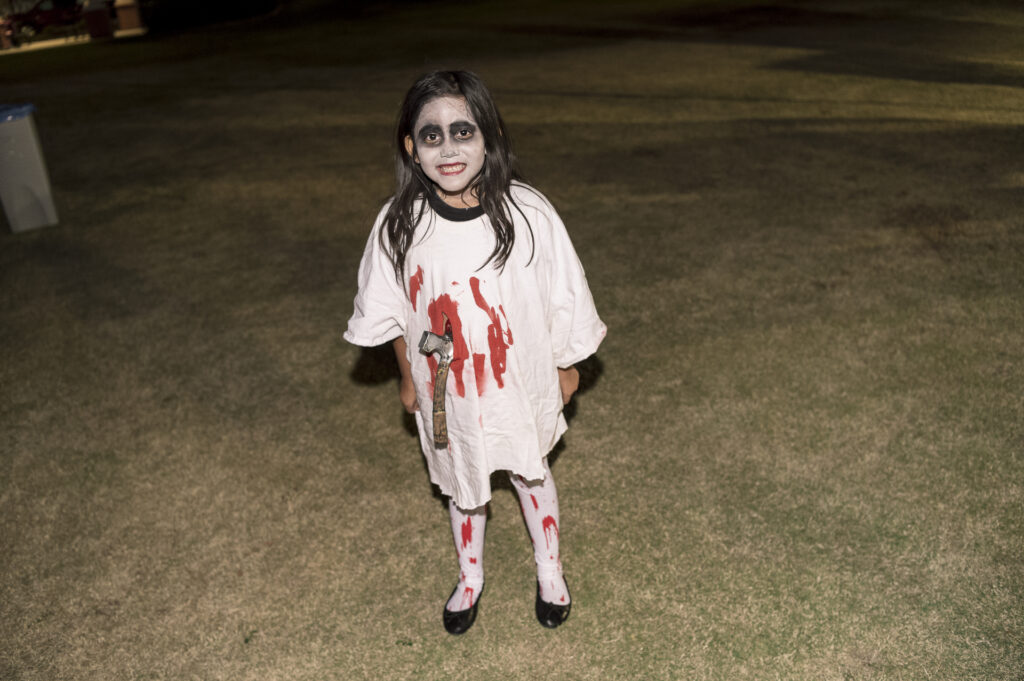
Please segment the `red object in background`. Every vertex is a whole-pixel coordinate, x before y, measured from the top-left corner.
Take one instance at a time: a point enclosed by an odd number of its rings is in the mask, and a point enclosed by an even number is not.
[[[58,26],[68,26],[78,23],[82,18],[82,9],[77,0],[39,0],[29,10],[13,13],[3,18],[0,30],[13,46],[30,39],[47,27]]]

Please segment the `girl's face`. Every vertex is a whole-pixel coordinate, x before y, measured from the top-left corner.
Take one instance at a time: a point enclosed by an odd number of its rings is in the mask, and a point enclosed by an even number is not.
[[[482,169],[485,156],[484,139],[463,97],[447,96],[432,99],[423,106],[413,126],[413,134],[405,136],[405,150],[437,186],[442,199],[453,207],[471,207],[479,204],[478,198],[471,192],[473,182]]]

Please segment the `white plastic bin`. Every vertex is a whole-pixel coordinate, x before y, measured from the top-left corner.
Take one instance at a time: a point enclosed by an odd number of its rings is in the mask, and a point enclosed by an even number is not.
[[[57,224],[58,218],[52,198],[48,176],[32,115],[34,108],[31,104],[12,106],[0,105],[0,199],[12,231],[21,232],[35,228]]]

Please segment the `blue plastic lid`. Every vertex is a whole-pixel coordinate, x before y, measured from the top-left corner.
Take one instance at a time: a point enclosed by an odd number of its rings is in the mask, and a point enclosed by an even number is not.
[[[33,104],[24,104],[20,105],[0,105],[0,123],[10,122],[16,120],[27,117],[35,110]]]

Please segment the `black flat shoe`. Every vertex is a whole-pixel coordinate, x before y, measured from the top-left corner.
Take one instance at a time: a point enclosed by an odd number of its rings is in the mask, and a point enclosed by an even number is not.
[[[569,604],[565,605],[560,605],[547,602],[541,599],[539,582],[538,580],[535,607],[536,616],[540,624],[548,628],[554,629],[561,625],[568,618],[571,608],[571,599]],[[566,584],[567,592],[569,586]]]
[[[455,635],[460,635],[469,630],[475,621],[480,601],[482,599],[483,587],[482,587],[472,607],[458,611],[450,611],[445,608],[443,610],[443,622],[445,630],[450,634]],[[457,584],[453,590],[452,595],[458,590]]]

